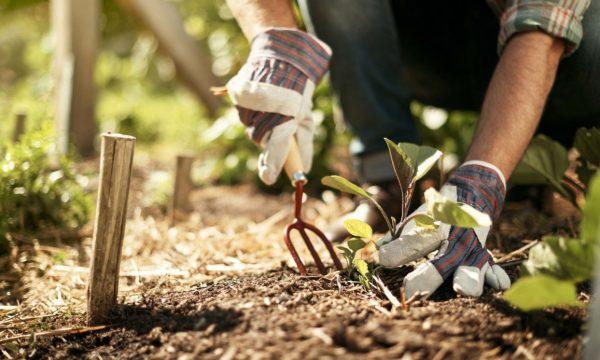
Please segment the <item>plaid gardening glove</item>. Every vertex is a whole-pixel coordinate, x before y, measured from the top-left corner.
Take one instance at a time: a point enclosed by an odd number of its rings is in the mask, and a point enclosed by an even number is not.
[[[478,297],[482,294],[484,282],[498,290],[510,288],[511,282],[505,271],[499,266],[495,264],[491,255],[485,247],[489,226],[470,229],[456,227],[443,224],[435,231],[416,228],[414,223],[406,226],[400,238],[392,240],[389,234],[378,242],[380,263],[387,267],[395,267],[406,263],[407,256],[403,252],[407,242],[420,243],[426,246],[440,247],[434,259],[422,264],[406,276],[403,284],[408,298],[419,291],[426,292],[430,295],[449,277],[454,274],[453,288],[456,292],[466,296]],[[500,215],[505,195],[505,181],[501,172],[493,165],[480,161],[469,161],[458,168],[450,177],[441,190],[442,194],[454,201],[465,203],[484,213],[488,214],[493,221]]]
[[[264,149],[259,158],[258,165],[259,175],[262,181],[269,185],[275,182],[283,167],[289,151],[292,136],[296,136],[305,172],[309,171],[312,165],[314,124],[312,116],[312,96],[316,85],[327,71],[331,54],[330,48],[318,39],[302,31],[285,28],[272,28],[256,35],[252,41],[250,54],[245,65],[227,84],[228,93],[238,110],[240,119],[247,127],[247,131],[252,140]]]

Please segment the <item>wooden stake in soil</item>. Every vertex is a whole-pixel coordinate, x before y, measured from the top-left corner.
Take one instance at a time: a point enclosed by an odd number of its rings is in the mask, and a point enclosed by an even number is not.
[[[119,270],[123,238],[125,228],[127,204],[135,142],[135,137],[110,133],[102,135],[102,142],[98,196],[93,236],[93,246],[88,293],[88,325],[101,324],[105,322],[109,313],[115,305],[118,289]]]
[[[20,141],[21,136],[25,133],[25,129],[26,115],[24,112],[20,112],[16,114],[15,121],[15,125],[13,135],[13,142],[16,143]]]
[[[188,212],[191,208],[189,197],[193,186],[191,178],[191,170],[194,157],[190,155],[178,155],[176,161],[176,166],[174,184],[174,189],[170,209],[170,216],[171,224],[173,224],[184,214]]]

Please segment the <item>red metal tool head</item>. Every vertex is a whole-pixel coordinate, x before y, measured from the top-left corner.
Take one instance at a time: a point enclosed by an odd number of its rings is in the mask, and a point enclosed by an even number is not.
[[[306,230],[313,232],[325,245],[333,261],[335,267],[339,270],[343,269],[342,265],[331,243],[321,231],[313,225],[303,221],[301,217],[303,191],[305,180],[299,180],[294,181],[295,187],[295,196],[294,200],[295,204],[294,221],[286,226],[284,232],[284,241],[294,260],[297,266],[301,276],[306,275],[306,269],[297,252],[290,238],[290,234],[294,229],[299,232],[314,260],[317,267],[323,276],[327,273],[326,269],[318,254],[310,240]]]

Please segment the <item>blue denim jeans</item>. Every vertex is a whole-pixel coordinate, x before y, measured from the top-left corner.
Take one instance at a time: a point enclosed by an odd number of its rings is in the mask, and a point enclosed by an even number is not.
[[[393,180],[393,173],[389,163],[384,137],[397,141],[418,142],[417,130],[409,109],[409,102],[414,99],[430,105],[457,110],[479,110],[498,58],[497,52],[498,20],[484,1],[460,0],[451,1],[349,0],[301,0],[300,5],[308,28],[333,48],[330,72],[333,91],[340,105],[344,121],[357,137],[351,146],[358,172],[363,181],[374,183]],[[572,144],[575,128],[582,126],[596,126],[600,124],[600,0],[593,0],[584,18],[584,37],[579,49],[570,57],[562,60],[539,130],[568,145]]]

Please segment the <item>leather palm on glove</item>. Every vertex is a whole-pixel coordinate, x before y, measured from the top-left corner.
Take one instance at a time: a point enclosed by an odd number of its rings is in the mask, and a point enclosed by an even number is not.
[[[227,84],[227,90],[239,113],[240,119],[248,128],[249,136],[264,149],[259,158],[258,169],[261,180],[269,185],[275,182],[282,169],[288,154],[292,136],[296,136],[305,172],[309,171],[312,165],[314,124],[312,114],[312,97],[315,87],[327,70],[331,53],[330,48],[318,39],[302,31],[285,28],[272,28],[256,35],[252,41],[250,54],[246,63],[239,72]]]
[[[511,284],[509,277],[501,267],[495,264],[491,255],[485,247],[489,226],[470,229],[451,226],[443,224],[434,230],[419,228],[412,222],[407,225],[398,239],[392,240],[389,234],[378,242],[380,263],[387,267],[395,267],[406,263],[406,256],[403,252],[407,242],[421,242],[425,244],[442,244],[434,259],[422,264],[406,276],[403,283],[407,298],[419,292],[426,292],[430,295],[449,277],[453,275],[453,289],[462,295],[477,297],[482,294],[484,282],[496,289],[501,290],[509,288]],[[497,218],[502,208],[505,195],[505,180],[499,169],[492,165],[481,161],[471,161],[464,164],[453,173],[441,190],[442,194],[454,201],[465,203],[486,214],[493,220]]]

